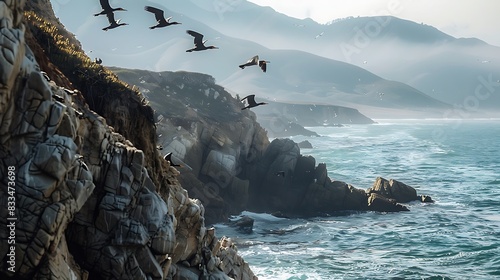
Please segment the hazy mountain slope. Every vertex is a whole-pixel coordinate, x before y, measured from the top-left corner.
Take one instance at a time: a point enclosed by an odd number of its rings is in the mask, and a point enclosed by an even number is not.
[[[185,71],[206,73],[216,78],[219,83],[229,89],[241,94],[254,93],[283,102],[303,103],[310,102],[354,107],[360,104],[371,107],[404,109],[445,108],[442,104],[405,85],[387,81],[361,68],[345,63],[299,51],[270,50],[256,43],[226,36],[191,18],[203,13],[197,13],[193,7],[193,14],[181,14],[170,11],[160,4],[153,4],[164,9],[167,16],[171,16],[183,24],[151,31],[147,28],[155,23],[153,16],[143,10],[144,3],[132,2],[121,5],[129,11],[116,13],[116,17],[121,19],[129,25],[105,32],[99,30],[108,23],[105,18],[92,16],[99,8],[80,4],[88,16],[81,18],[86,23],[77,32],[79,38],[88,49],[92,50],[91,56],[102,58],[104,65],[160,71]],[[184,52],[193,46],[193,38],[185,33],[185,29],[192,29],[204,34],[208,44],[214,44],[221,49],[189,53]],[[256,67],[241,70],[237,66],[256,54],[271,62],[268,73],[263,73]],[[193,5],[189,1],[183,4],[176,3],[176,7]]]
[[[291,104],[268,101],[268,104],[245,111],[240,111],[245,105],[239,100],[243,97],[237,94],[233,97],[222,87],[216,84],[214,78],[209,75],[182,71],[174,72],[153,72],[145,70],[127,69],[112,67],[110,68],[121,79],[131,85],[136,86],[147,99],[155,110],[157,119],[167,118],[175,123],[185,124],[190,122],[203,120],[207,122],[212,122],[212,126],[216,127],[223,123],[228,123],[236,121],[241,118],[242,113],[255,113],[258,123],[267,130],[269,137],[283,137],[297,135],[318,135],[302,126],[318,126],[331,125],[338,126],[342,124],[370,124],[375,122],[354,108],[331,105],[323,105]]]
[[[360,42],[363,46],[367,37],[368,44],[379,41],[385,41],[393,39],[421,44],[432,44],[456,40],[455,38],[429,25],[421,24],[391,16],[367,17],[350,17],[343,19],[334,19],[328,24],[320,24],[310,19],[296,19],[275,11],[268,7],[262,7],[244,0],[240,1],[231,5],[211,5],[202,0],[183,1],[179,0],[172,0],[169,9],[179,13],[188,15],[229,36],[258,42],[264,46],[274,49],[298,49],[322,55],[336,59],[341,59],[339,55],[343,55],[338,46],[342,43],[346,44]],[[321,33],[321,37],[315,37]]]
[[[437,110],[443,110],[447,105],[431,98],[413,88],[401,83],[385,80],[361,68],[342,62],[325,59],[321,57],[298,51],[269,51],[267,56],[271,61],[268,72],[264,74],[256,67],[246,69],[238,71],[220,83],[226,87],[240,93],[254,93],[262,97],[281,102],[296,103],[332,104],[352,107],[356,108],[360,105],[383,108],[392,108],[410,110],[420,110],[424,109]],[[369,112],[365,112],[369,117]]]
[[[200,0],[186,1],[174,0],[171,6],[175,11],[196,16],[200,20],[215,29],[229,36],[255,41],[266,47],[274,49],[297,49],[334,59],[355,64],[387,79],[403,82],[441,101],[462,106],[464,102],[474,96],[474,91],[481,83],[477,78],[500,80],[500,48],[489,45],[478,39],[455,38],[431,26],[393,17],[353,17],[335,20],[325,26],[308,19],[302,20],[292,18],[274,11],[268,7],[262,7],[246,1],[239,1],[233,5],[220,6],[207,4]],[[496,89],[485,94],[489,98],[481,100],[480,111],[497,111],[500,106],[500,99]]]

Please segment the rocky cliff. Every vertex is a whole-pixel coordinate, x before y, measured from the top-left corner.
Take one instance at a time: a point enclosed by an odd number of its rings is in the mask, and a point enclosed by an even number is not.
[[[239,99],[232,96],[222,87],[216,84],[214,78],[205,74],[185,72],[163,72],[159,73],[142,70],[134,70],[110,68],[123,80],[137,87],[150,102],[155,111],[158,143],[158,148],[162,154],[172,153],[172,161],[184,166],[178,167],[181,173],[180,181],[192,196],[201,200],[206,210],[207,223],[225,221],[230,214],[235,214],[247,209],[250,180],[242,180],[240,175],[247,169],[256,164],[269,144],[267,133],[256,120],[255,114],[249,110],[240,110],[243,106]]]
[[[227,221],[228,216],[246,210],[265,212],[280,212],[286,215],[310,216],[328,214],[341,210],[406,211],[406,207],[400,204],[409,201],[393,198],[388,191],[381,194],[356,188],[350,184],[333,180],[327,176],[326,164],[317,164],[313,157],[301,155],[298,144],[289,139],[276,139],[270,144],[265,131],[260,125],[261,118],[249,110],[241,111],[243,104],[215,82],[214,78],[205,74],[185,72],[153,72],[144,70],[111,68],[122,80],[137,87],[150,102],[156,113],[159,148],[163,154],[172,153],[176,161],[185,165],[179,168],[181,181],[192,196],[201,200],[206,210],[206,219],[210,222]],[[325,106],[285,105],[281,104],[279,108],[299,112],[303,121],[312,121],[306,117],[308,111],[315,118],[347,122],[353,117],[353,123],[371,123],[372,121],[350,108]],[[276,108],[277,103],[260,107],[272,106]],[[407,188],[415,191],[412,187],[402,184]],[[415,195],[411,200],[421,199]]]
[[[191,199],[179,183],[177,170],[162,159],[156,148],[156,135],[152,109],[138,92],[122,83],[110,72],[93,62],[52,23],[36,15],[42,1],[0,1],[0,184],[0,230],[2,263],[0,267],[1,278],[24,279],[198,279],[254,279],[253,274],[248,265],[238,255],[234,244],[227,238],[218,239],[213,229],[205,227],[203,206],[199,200]],[[50,2],[44,2],[42,7],[50,7]],[[31,12],[23,13],[25,6]]]
[[[265,130],[259,124],[253,111],[241,110],[242,104],[207,75],[195,73],[145,73],[137,78],[139,86],[128,86],[108,69],[96,63],[84,54],[79,44],[55,19],[48,0],[0,1],[0,198],[1,277],[23,279],[253,279],[254,275],[248,265],[237,253],[236,247],[229,238],[217,238],[214,229],[206,226],[206,220],[219,221],[244,209],[299,215],[314,215],[341,210],[407,211],[401,203],[421,198],[413,188],[400,182],[379,178],[371,189],[363,190],[328,178],[325,164],[317,164],[314,158],[301,155],[297,144],[288,139],[277,139],[270,143]],[[139,84],[148,84],[158,89],[154,95]],[[173,155],[171,163],[162,158],[169,151]]]

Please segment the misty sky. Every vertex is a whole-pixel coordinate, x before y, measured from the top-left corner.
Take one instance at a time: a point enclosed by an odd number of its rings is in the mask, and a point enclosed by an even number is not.
[[[392,15],[404,19],[433,26],[446,33],[457,38],[464,37],[475,37],[493,45],[500,46],[500,32],[498,28],[500,24],[500,0],[379,0],[247,0],[262,6],[270,6],[277,11],[299,19],[309,17],[320,23],[325,23],[332,20],[352,16],[365,16]],[[57,15],[58,8],[62,6],[71,5],[73,1],[81,0],[50,0]],[[214,4],[234,6],[244,0],[205,0]],[[139,0],[109,0],[113,5],[117,5],[121,2],[134,1]],[[85,0],[86,5],[98,5],[99,0]]]
[[[446,33],[455,37],[475,37],[493,45],[500,46],[500,32],[498,28],[500,24],[500,0],[494,0],[370,0],[248,0],[262,6],[270,6],[277,11],[294,17],[301,18],[309,17],[320,23],[325,23],[334,19],[352,16],[363,16],[390,15],[420,23],[431,25]],[[214,0],[234,2],[239,0]]]

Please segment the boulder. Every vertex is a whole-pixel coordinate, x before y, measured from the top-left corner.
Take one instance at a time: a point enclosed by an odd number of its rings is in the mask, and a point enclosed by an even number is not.
[[[366,193],[369,194],[376,193],[400,203],[406,203],[412,201],[418,200],[417,193],[415,189],[403,183],[393,179],[387,180],[381,177],[378,177],[372,187],[366,190]]]
[[[369,197],[368,198],[368,210],[372,211],[385,212],[393,212],[408,211],[410,210],[406,207],[396,202],[394,199],[390,199],[386,197],[376,193],[371,193]]]
[[[254,219],[246,215],[241,216],[235,219],[231,219],[229,223],[230,226],[234,227],[240,232],[248,234],[253,232]]]
[[[432,203],[434,202],[432,198],[430,196],[426,195],[419,195],[418,197],[421,202],[426,203]]]
[[[366,210],[368,201],[367,200],[368,198],[364,190],[356,188],[348,183],[347,187],[343,201],[343,209],[348,210]]]
[[[313,147],[311,143],[309,141],[305,140],[300,142],[299,141],[298,145],[300,149],[312,149]]]

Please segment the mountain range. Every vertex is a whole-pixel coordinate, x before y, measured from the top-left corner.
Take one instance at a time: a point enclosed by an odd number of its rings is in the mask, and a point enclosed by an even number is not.
[[[405,83],[436,99],[451,104],[463,105],[475,94],[476,88],[487,80],[489,84],[493,82],[500,83],[500,48],[486,43],[476,38],[455,38],[431,26],[397,18],[392,16],[364,17],[352,17],[334,20],[327,24],[319,24],[309,19],[299,20],[276,12],[269,7],[265,8],[248,2],[243,1],[223,12],[199,0],[189,1],[183,5],[177,0],[170,6],[177,12],[189,14],[213,28],[229,36],[253,41],[272,49],[294,49],[312,53],[332,59],[354,64],[388,79]],[[480,102],[483,110],[498,109],[500,105],[499,93],[490,96],[486,102]]]
[[[500,97],[496,89],[500,86],[500,48],[473,38],[455,38],[427,25],[391,17],[365,17],[338,19],[326,24],[319,24],[309,19],[299,20],[279,13],[268,7],[262,7],[243,0],[224,3],[196,0],[187,1],[173,0],[167,3],[160,1],[129,2],[117,3],[129,11],[114,14],[130,25],[105,32],[99,30],[108,24],[106,18],[93,16],[99,9],[98,3],[70,3],[60,7],[57,13],[63,23],[76,24],[66,28],[75,33],[90,56],[102,58],[104,65],[158,71],[188,71],[205,73],[215,77],[218,83],[234,94],[255,94],[262,99],[294,104],[333,105],[352,107],[372,118],[417,117],[438,117],[493,116],[500,106]],[[148,30],[155,22],[151,14],[143,11],[145,5],[151,5],[165,10],[165,15],[183,24],[162,29]],[[208,45],[216,45],[220,49],[194,53],[185,53],[193,44],[193,39],[185,33],[188,28],[204,34]],[[251,67],[241,70],[237,66],[257,54],[263,59],[270,61],[267,73],[262,73],[258,67]],[[71,20],[64,19],[65,9],[74,10],[77,5],[82,11]]]

